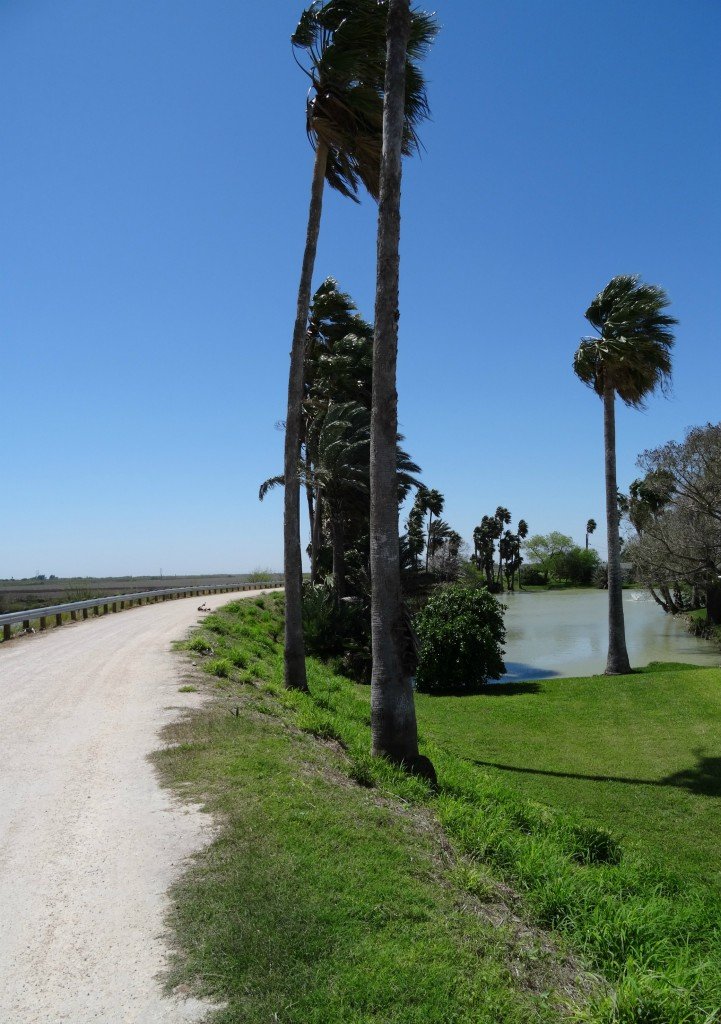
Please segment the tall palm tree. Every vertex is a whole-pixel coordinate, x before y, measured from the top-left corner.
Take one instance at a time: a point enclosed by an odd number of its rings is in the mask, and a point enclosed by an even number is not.
[[[426,555],[426,562],[425,567],[427,573],[429,566],[429,557],[431,553],[431,539],[433,523],[433,516],[440,517],[444,508],[444,496],[436,489],[431,489],[425,491],[425,510],[429,515],[427,530]]]
[[[623,607],[615,439],[615,395],[631,408],[643,408],[647,397],[659,387],[666,388],[671,376],[671,351],[674,341],[672,327],[678,320],[662,312],[670,303],[663,288],[641,282],[639,276],[622,275],[612,279],[594,299],[585,315],[599,336],[583,338],[574,356],[574,371],[582,382],[593,389],[603,401],[605,458],[606,507],[608,544],[609,644],[606,674],[619,674],[631,672],[626,645]]]
[[[594,519],[590,518],[587,522],[586,526],[585,543],[585,547],[587,551],[589,547],[589,536],[593,534],[597,528],[597,524]]]
[[[387,43],[383,113],[383,139],[378,226],[370,472],[371,508],[372,649],[371,726],[373,753],[406,765],[410,769],[434,777],[431,763],[419,755],[411,670],[405,648],[407,635],[400,585],[398,518],[398,484],[396,468],[397,406],[396,379],[398,328],[400,205],[404,120],[404,99],[412,86],[407,57],[413,42],[410,0],[388,0]],[[430,43],[434,23],[428,18],[429,29],[420,52]],[[426,112],[425,90],[421,109]]]
[[[302,423],[304,346],[325,183],[355,201],[361,184],[377,199],[382,139],[382,104],[386,57],[384,44],[387,3],[374,0],[318,0],[304,11],[292,39],[295,54],[306,57],[306,64],[299,62],[310,82],[307,110],[307,131],[315,152],[309,212],[290,359],[284,457],[284,560],[286,607],[285,624],[285,683],[291,688],[307,689],[301,610],[302,559],[300,533],[300,496],[298,461]],[[402,147],[407,154],[417,148],[416,125],[428,113],[422,77],[413,62],[414,53],[410,47],[405,102],[402,112]],[[421,54],[434,30],[433,20],[422,14],[413,14],[412,36],[417,54]]]
[[[499,541],[499,559],[498,582],[502,587],[502,568],[504,556],[504,550],[507,545],[502,545],[501,541],[504,526],[510,524],[512,516],[509,510],[502,506],[498,506],[494,516],[497,531],[496,537]]]

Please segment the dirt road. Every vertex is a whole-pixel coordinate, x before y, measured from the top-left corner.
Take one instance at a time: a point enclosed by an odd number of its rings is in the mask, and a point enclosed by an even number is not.
[[[160,788],[146,756],[159,746],[158,729],[199,699],[194,693],[178,693],[183,660],[170,649],[200,617],[196,608],[204,599],[211,608],[254,592],[179,600],[125,611],[0,646],[0,1023],[5,1024],[88,1024],[169,1024],[202,1019],[207,1008],[196,1002],[164,997],[157,976],[166,962],[163,923],[166,890],[182,868],[185,858],[209,838],[209,821],[195,809],[179,805]]]

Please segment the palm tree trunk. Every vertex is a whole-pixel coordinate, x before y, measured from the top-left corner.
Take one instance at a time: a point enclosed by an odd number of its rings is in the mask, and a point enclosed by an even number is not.
[[[410,25],[410,0],[390,0],[387,27],[387,48],[377,249],[377,264],[373,366],[370,468],[370,556],[372,587],[372,641],[371,726],[373,754],[383,756],[421,772],[426,766],[418,753],[417,728],[412,684],[404,653],[405,628],[400,587],[397,461],[397,396],[396,389],[401,173],[401,149],[404,119],[405,64]],[[428,761],[429,775],[434,771]]]
[[[615,420],[615,391],[612,385],[606,383],[603,396],[604,414],[605,474],[608,547],[609,643],[606,674],[628,674],[631,670],[626,645],[623,605],[622,578],[621,570],[618,495],[616,469]]]
[[[311,288],[320,224],[327,153],[326,145],[319,142],[315,159],[305,247],[303,258],[290,360],[284,458],[284,564],[285,586],[285,640],[284,661],[285,683],[288,688],[307,690],[307,684],[302,623],[302,562],[300,532],[300,488],[298,468],[300,449],[305,341],[311,294]]]
[[[342,517],[336,514],[332,514],[330,523],[331,527],[332,557],[332,567],[334,588],[336,601],[340,601],[345,595],[345,565],[344,532]]]
[[[717,625],[721,624],[721,586],[717,584],[712,584],[707,586],[706,593],[706,605],[708,622],[713,625]]]
[[[320,549],[322,542],[322,495],[320,490],[316,490],[316,495],[312,534],[311,561],[311,580],[314,584],[318,582],[319,573],[318,564]]]
[[[429,564],[429,560],[431,540],[431,529],[433,516],[432,512],[429,512],[429,519],[427,535],[425,569],[428,573]]]
[[[313,568],[315,560],[313,549],[315,530],[315,506],[312,482],[311,483],[310,462],[306,454],[304,472],[306,497],[307,501],[309,522],[310,544],[311,576],[311,581],[314,582],[314,572]]]

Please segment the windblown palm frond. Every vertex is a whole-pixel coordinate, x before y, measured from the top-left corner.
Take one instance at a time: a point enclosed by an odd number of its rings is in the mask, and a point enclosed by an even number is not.
[[[262,502],[269,491],[278,486],[284,486],[285,482],[285,478],[284,475],[277,475],[266,480],[260,485],[259,492],[259,500]]]
[[[678,320],[662,312],[670,303],[664,290],[658,286],[641,283],[638,276],[623,275],[613,279],[595,298],[584,315],[598,332],[600,337],[583,337],[574,358],[574,370],[579,379],[601,396],[608,382],[627,406],[644,408],[646,397],[658,387],[665,388],[670,380],[671,368],[671,352],[674,342],[672,327]]]
[[[382,141],[382,115],[386,52],[387,0],[319,0],[305,10],[291,39],[294,50],[304,55],[306,63],[300,63],[311,82],[307,104],[307,131],[314,148],[320,140],[328,146],[326,181],[335,190],[356,201],[361,182],[373,198],[378,198],[380,160]],[[418,126],[429,114],[424,79],[418,63],[428,50],[437,32],[437,25],[432,15],[413,10],[406,73],[406,106],[404,154],[419,149]]]

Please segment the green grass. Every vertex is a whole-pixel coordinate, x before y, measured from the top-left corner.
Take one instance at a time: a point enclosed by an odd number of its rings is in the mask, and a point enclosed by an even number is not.
[[[576,989],[577,1019],[600,1024],[710,1024],[721,1019],[721,899],[712,865],[692,851],[692,831],[713,828],[715,796],[692,788],[709,785],[686,757],[701,739],[711,745],[718,711],[713,671],[665,667],[624,679],[563,681],[495,689],[477,698],[419,698],[423,746],[439,770],[439,791],[368,755],[369,693],[309,658],[310,697],[286,692],[281,685],[279,597],[218,613],[200,632],[211,654],[228,674],[215,679],[224,709],[193,713],[178,746],[160,757],[170,780],[226,816],[222,837],[175,893],[180,951],[174,981],[199,979],[200,989],[230,1000],[225,1021],[277,1020],[470,1022],[563,1019],[554,993],[563,981],[522,981],[512,965],[519,960],[507,935],[501,949],[473,930],[484,922],[466,901],[483,906],[502,881],[520,918],[556,936],[558,963],[567,945],[609,985]],[[460,860],[450,875],[439,870],[437,858],[446,844],[433,822],[440,823]],[[365,906],[389,907],[388,923],[398,915],[402,926],[392,928],[358,910],[349,888]],[[424,921],[408,920],[410,884],[423,884],[411,901],[430,909]],[[639,783],[618,781],[631,766],[663,770]],[[617,812],[617,799],[647,786],[647,801]],[[532,948],[543,950],[544,972],[555,955],[535,930]],[[665,797],[687,799],[688,822]],[[231,651],[245,653],[248,669],[233,666]],[[715,836],[697,837],[711,857]],[[384,984],[368,981],[377,969]]]
[[[516,792],[562,809],[570,808],[612,830],[627,848],[681,873],[692,873],[721,889],[721,670],[656,665],[639,674],[618,678],[565,679],[489,687],[485,694],[462,699],[418,697],[418,716],[425,733],[449,750],[485,768]]]
[[[266,654],[276,678],[259,688],[237,683],[211,708],[196,712],[168,732],[174,744],[155,758],[164,778],[220,816],[222,833],[175,889],[172,922],[180,943],[168,984],[188,985],[200,994],[226,1002],[217,1024],[271,1022],[306,1024],[545,1024],[570,1019],[569,998],[585,991],[577,983],[578,968],[549,943],[541,932],[522,929],[499,900],[499,887],[481,871],[451,855],[425,807],[399,801],[370,774],[362,786],[351,781],[360,766],[336,747],[319,743],[315,737],[337,738],[330,711],[278,689],[278,642]],[[241,634],[252,648],[269,625],[263,607],[249,602],[238,622],[221,614],[204,629],[236,646]],[[332,693],[335,681],[318,665],[310,673]]]

